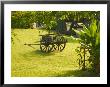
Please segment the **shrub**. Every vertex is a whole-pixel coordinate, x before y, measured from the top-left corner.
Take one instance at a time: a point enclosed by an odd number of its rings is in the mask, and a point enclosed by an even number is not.
[[[83,45],[81,45],[80,48],[82,48],[82,46],[87,49],[88,49],[89,55],[90,53],[89,59],[88,59],[91,64],[92,70],[93,70],[98,73],[100,73],[100,32],[99,25],[99,21],[98,21],[94,19],[93,19],[91,24],[90,27],[86,28],[87,27],[83,26],[83,30],[79,31],[78,30],[74,30],[79,36],[81,38],[78,39],[81,44],[85,44]],[[78,47],[76,51],[78,52]],[[80,54],[81,54],[80,50],[79,53]]]

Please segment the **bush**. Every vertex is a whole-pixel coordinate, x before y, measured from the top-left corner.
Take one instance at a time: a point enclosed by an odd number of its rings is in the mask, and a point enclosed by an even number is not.
[[[99,21],[98,21],[94,19],[93,19],[91,24],[89,28],[87,28],[84,26],[83,25],[83,30],[80,31],[76,30],[75,31],[79,36],[80,37],[79,40],[80,43],[84,44],[85,47],[83,48],[87,48],[90,54],[89,59],[90,64],[91,62],[92,71],[93,69],[96,73],[100,73],[100,32],[99,25]],[[81,44],[80,49],[82,46]],[[81,55],[81,52],[80,53]]]

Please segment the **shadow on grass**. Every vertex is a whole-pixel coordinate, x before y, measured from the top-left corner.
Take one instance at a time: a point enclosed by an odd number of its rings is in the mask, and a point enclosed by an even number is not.
[[[67,71],[61,72],[63,73],[55,76],[56,77],[100,77],[100,76],[92,71],[88,70],[85,71],[81,70],[71,70]]]
[[[46,56],[50,56],[55,54],[53,52],[47,53],[43,52],[39,50],[34,50],[36,51],[27,52],[29,53],[22,54],[22,56],[27,57],[40,57],[44,58]]]
[[[49,56],[54,55],[54,52],[48,52],[50,53],[43,52],[40,50],[37,50],[33,51],[30,53],[39,55],[44,56]]]

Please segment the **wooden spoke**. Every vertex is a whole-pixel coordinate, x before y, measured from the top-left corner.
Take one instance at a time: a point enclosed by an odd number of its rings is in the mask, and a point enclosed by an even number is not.
[[[66,43],[62,43],[64,44],[60,44],[58,47],[59,52],[60,51],[64,50],[64,49],[66,45]]]
[[[53,47],[53,45],[51,44],[43,44],[45,43],[42,44],[41,42],[40,47],[41,51],[44,52],[51,52],[51,51]]]
[[[58,50],[58,45],[56,44],[54,44],[52,51],[57,50]]]

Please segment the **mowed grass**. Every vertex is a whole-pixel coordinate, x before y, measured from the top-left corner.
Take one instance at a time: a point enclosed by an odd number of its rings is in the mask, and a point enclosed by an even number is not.
[[[11,76],[14,77],[57,77],[76,76],[87,76],[87,72],[85,75],[85,71],[81,71],[77,69],[79,68],[78,65],[77,59],[78,57],[76,51],[75,53],[75,48],[79,45],[78,42],[77,42],[69,36],[66,36],[64,37],[68,39],[68,43],[67,43],[65,48],[62,52],[56,51],[49,53],[42,53],[40,50],[40,49],[39,45],[35,45],[31,47],[23,44],[28,43],[39,43],[36,41],[39,41],[41,37],[38,35],[41,34],[46,34],[47,32],[43,30],[33,29],[15,29],[11,31],[17,36],[12,35],[14,44],[12,42],[11,56]],[[40,30],[40,33],[39,32]]]

